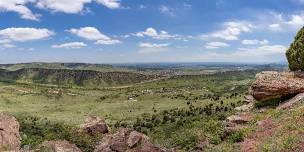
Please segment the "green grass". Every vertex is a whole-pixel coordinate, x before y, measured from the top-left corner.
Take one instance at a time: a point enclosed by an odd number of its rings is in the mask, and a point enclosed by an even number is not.
[[[75,127],[84,122],[85,118],[90,115],[95,115],[106,119],[107,123],[114,129],[115,127],[124,126],[134,127],[138,120],[142,120],[147,123],[140,127],[140,131],[147,133],[155,144],[170,148],[178,146],[185,150],[190,150],[203,138],[207,138],[211,144],[220,144],[223,128],[222,121],[227,115],[232,113],[233,107],[239,105],[248,87],[254,76],[254,73],[248,72],[237,72],[225,75],[225,74],[209,76],[189,76],[172,78],[164,80],[133,85],[129,87],[115,88],[99,88],[99,89],[80,87],[57,87],[53,85],[28,84],[12,83],[0,83],[0,111],[4,111],[13,115],[20,119],[25,116],[32,117],[42,120],[46,119],[52,123],[58,123],[70,126]],[[27,129],[29,135],[26,142],[31,143],[42,142],[45,133],[54,139],[51,132],[42,133],[40,137],[30,136],[33,134]],[[202,110],[211,105],[212,114]],[[159,116],[160,124],[155,121],[154,116]],[[136,101],[127,99],[133,97]],[[182,115],[175,115],[179,111]]]

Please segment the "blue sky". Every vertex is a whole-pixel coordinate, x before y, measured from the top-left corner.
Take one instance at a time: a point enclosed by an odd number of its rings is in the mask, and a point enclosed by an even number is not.
[[[0,63],[33,62],[79,62],[102,63],[143,62],[257,62],[261,63],[268,62],[285,62],[285,52],[296,33],[304,24],[304,4],[304,0],[182,0],[72,0],[0,0]]]

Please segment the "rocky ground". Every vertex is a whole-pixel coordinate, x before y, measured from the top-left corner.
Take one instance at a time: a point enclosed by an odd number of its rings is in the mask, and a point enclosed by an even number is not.
[[[79,127],[79,131],[87,134],[92,136],[98,134],[102,135],[103,137],[101,141],[97,143],[94,152],[123,152],[127,151],[134,152],[164,152],[168,150],[157,147],[150,143],[149,138],[145,135],[134,130],[126,128],[119,128],[118,131],[112,134],[108,132],[109,128],[103,119],[96,117],[89,117],[84,124]],[[54,141],[45,141],[35,149],[31,150],[26,146],[20,147],[21,143],[21,139],[19,129],[19,123],[15,118],[4,113],[0,113],[0,151],[26,152],[43,152],[47,151],[54,152],[81,152],[81,150],[74,144],[64,140]]]
[[[236,114],[227,118],[226,121],[225,133],[230,134],[239,130],[252,126],[247,123],[252,122],[253,118],[257,116],[265,116],[262,120],[258,121],[254,124],[255,126],[254,131],[249,134],[245,139],[237,144],[242,152],[256,152],[261,150],[259,148],[262,143],[263,139],[273,136],[275,133],[280,132],[287,126],[291,123],[276,122],[272,119],[279,119],[277,118],[271,118],[274,117],[264,112],[269,109],[269,106],[276,109],[274,110],[278,113],[279,112],[287,114],[291,111],[295,111],[293,107],[299,104],[304,101],[304,73],[298,72],[280,72],[268,71],[257,74],[256,80],[249,89],[250,95],[245,97],[246,104],[240,107],[234,108],[237,112]],[[304,141],[300,141],[294,150],[290,148],[286,151],[304,151],[303,142]],[[300,116],[301,122],[298,124],[303,124],[304,118]],[[283,120],[288,119],[292,119],[290,116],[285,118],[278,118]],[[257,108],[253,105],[264,105]],[[291,133],[294,131],[288,130],[286,131]],[[303,132],[297,132],[297,134],[303,134]],[[277,151],[275,150],[269,150],[272,151]]]

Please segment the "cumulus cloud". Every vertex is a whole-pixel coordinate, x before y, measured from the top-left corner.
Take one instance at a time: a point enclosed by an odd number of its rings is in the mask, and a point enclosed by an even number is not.
[[[0,30],[0,37],[5,37],[3,38],[8,39],[14,41],[22,41],[20,42],[35,40],[45,39],[50,37],[55,34],[55,33],[47,29],[43,28],[5,28],[7,29]]]
[[[106,39],[110,39],[109,37],[101,33],[97,28],[93,27],[83,27],[79,29],[76,29],[74,28],[67,31],[71,33],[72,34],[74,34],[82,38],[89,40],[93,40]]]
[[[121,8],[120,0],[72,0],[74,1],[68,0],[0,0],[0,11],[4,11],[15,12],[19,14],[20,14],[21,18],[31,20],[38,21],[41,15],[33,13],[27,6],[27,5],[31,4],[36,6],[37,8],[42,9],[49,10],[52,12],[61,12],[65,13],[74,14],[81,13],[89,9],[85,9],[85,5],[96,1],[98,3],[108,8],[113,9]]]
[[[85,43],[81,42],[69,42],[71,43],[67,43],[56,45],[52,45],[52,48],[59,48],[74,49],[79,49],[87,46]]]
[[[226,47],[231,46],[229,44],[221,42],[210,42],[206,44],[205,47],[207,49],[214,49]]]
[[[245,45],[256,45],[260,44],[261,45],[265,45],[269,43],[269,41],[267,40],[259,40],[253,39],[255,40],[242,40],[242,44]]]
[[[116,9],[121,7],[120,0],[96,0],[97,2],[107,7],[108,8],[112,9]]]
[[[168,48],[167,47],[171,44],[165,43],[158,43],[160,44],[156,43],[139,43],[139,45],[137,45],[141,48],[138,52],[143,54],[148,53],[156,53],[161,52],[168,51]]]
[[[102,33],[96,28],[94,27],[81,27],[83,28],[75,29],[75,28],[68,30],[66,30],[72,34],[77,35],[79,37],[83,38],[87,40],[92,40],[96,41],[95,44],[101,44],[108,45],[121,43],[121,41],[113,39]]]
[[[304,25],[304,15],[303,17],[304,13],[301,14],[297,14],[293,15],[292,14],[290,20],[286,21],[286,25],[287,24],[294,26],[299,27]]]
[[[214,38],[218,38],[226,40],[238,40],[240,35],[245,32],[251,32],[254,27],[252,24],[245,22],[239,21],[241,22],[226,22],[222,25],[223,27],[223,29],[212,33],[201,35],[202,40],[203,39]]]
[[[144,36],[149,37],[155,39],[162,40],[173,39],[171,38],[176,39],[181,39],[181,36],[177,35],[172,35],[165,31],[162,31],[164,30],[158,32],[157,30],[151,27],[148,28],[144,31],[138,32],[134,34],[131,34],[138,37],[146,37]]]
[[[267,27],[266,28],[272,31],[284,31],[286,32],[298,30],[300,28],[304,25],[304,12],[300,12],[289,14],[284,14],[273,12],[267,12],[269,13],[264,13],[263,16],[264,16],[262,21],[259,21],[262,23],[258,23],[256,24],[260,24],[261,28]]]
[[[91,0],[73,0],[71,3],[71,0],[38,0],[36,4],[37,7],[41,9],[45,9],[50,10],[54,12],[74,13],[78,13],[82,11],[84,9],[84,5],[91,2]]]
[[[25,5],[28,3],[32,3],[36,1],[34,0],[1,0],[0,3],[0,12],[1,10],[4,11],[15,12],[21,15],[21,18],[25,19],[30,20],[38,21],[40,16],[39,14],[35,14]]]

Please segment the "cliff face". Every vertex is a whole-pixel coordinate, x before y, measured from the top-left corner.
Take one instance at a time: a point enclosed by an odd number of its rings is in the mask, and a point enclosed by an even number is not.
[[[4,81],[23,82],[54,84],[67,85],[90,86],[103,86],[101,87],[112,86],[125,85],[135,83],[139,83],[144,81],[151,80],[158,78],[158,76],[154,75],[146,75],[137,73],[127,72],[103,72],[87,70],[79,70],[57,69],[50,69],[32,68],[27,69],[21,69],[16,71],[12,71],[0,70],[0,80]]]

